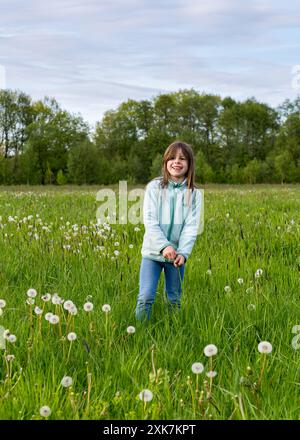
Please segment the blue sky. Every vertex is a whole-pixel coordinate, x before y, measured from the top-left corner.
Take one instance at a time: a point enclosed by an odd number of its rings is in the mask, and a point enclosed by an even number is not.
[[[0,0],[0,87],[1,83],[1,69],[5,71],[5,87],[12,89],[19,89],[29,94],[34,99],[42,99],[45,95],[55,97],[64,109],[80,114],[92,125],[101,118],[106,110],[113,109],[128,99],[150,99],[162,93],[193,87],[197,91],[229,96],[241,100],[254,96],[260,101],[276,106],[286,98],[293,99],[300,93],[292,84],[292,68],[300,63],[300,2],[289,0],[282,1],[274,0],[249,1],[235,0],[87,0],[54,0],[50,2],[33,0]]]

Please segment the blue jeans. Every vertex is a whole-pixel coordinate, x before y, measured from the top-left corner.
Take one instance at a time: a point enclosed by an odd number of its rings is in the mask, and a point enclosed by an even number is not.
[[[184,276],[185,264],[179,267],[174,267],[173,263],[157,261],[142,257],[142,260],[140,268],[140,282],[135,315],[138,320],[142,320],[144,318],[150,319],[151,309],[155,299],[157,287],[162,269],[164,269],[165,279],[165,289],[169,302],[169,311],[174,307],[180,309],[180,302],[182,290],[182,284]]]

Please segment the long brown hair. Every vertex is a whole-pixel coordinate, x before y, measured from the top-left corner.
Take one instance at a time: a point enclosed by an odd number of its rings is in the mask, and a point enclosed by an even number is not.
[[[175,141],[168,146],[164,154],[163,158],[162,173],[162,177],[161,186],[166,187],[170,178],[171,178],[170,174],[167,169],[167,162],[176,154],[177,150],[181,149],[183,154],[188,161],[188,169],[186,177],[187,181],[187,187],[193,191],[197,187],[194,182],[195,176],[195,165],[194,154],[191,145],[178,140],[179,141]]]

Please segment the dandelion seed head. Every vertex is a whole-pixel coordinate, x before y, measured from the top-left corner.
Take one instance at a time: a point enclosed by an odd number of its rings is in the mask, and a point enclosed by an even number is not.
[[[47,302],[51,300],[51,295],[52,294],[48,293],[42,296],[42,300],[45,302]]]
[[[76,306],[73,304],[70,308],[69,310],[68,310],[71,315],[77,315],[78,311]]]
[[[217,372],[215,371],[210,371],[206,373],[206,376],[209,378],[214,378],[217,374]]]
[[[47,314],[46,312],[45,318],[48,322],[53,315],[53,313],[49,312]]]
[[[73,341],[76,340],[77,336],[75,332],[70,332],[69,334],[68,332],[67,338],[69,341]]]
[[[40,415],[43,417],[49,417],[51,414],[51,410],[49,406],[42,406],[40,409]]]
[[[89,302],[86,302],[83,307],[86,312],[88,312],[92,311],[94,306],[93,307],[93,303]]]
[[[260,277],[263,273],[263,270],[261,269],[257,269],[256,273],[255,271],[255,276],[256,278]]]
[[[53,304],[55,305],[59,305],[61,302],[61,298],[56,294],[55,293],[52,297],[52,299],[51,299]]]
[[[71,386],[73,382],[73,379],[69,376],[64,376],[62,380],[61,379],[61,384],[64,388],[65,386],[66,388]]]
[[[74,304],[71,300],[66,300],[68,301],[65,301],[63,306],[65,310],[70,310]]]
[[[9,362],[13,361],[15,358],[15,356],[11,354],[7,354],[9,355],[6,355],[6,360]]]
[[[59,321],[59,317],[58,315],[54,315],[54,314],[50,317],[49,322],[52,324],[57,324]]]
[[[131,334],[135,333],[136,330],[134,326],[128,326],[127,329],[127,333]]]
[[[237,280],[240,285],[243,284],[244,281],[243,278],[238,278]]]
[[[204,349],[204,352],[205,356],[210,357],[216,355],[218,351],[217,347],[213,344],[211,344],[207,345]]]
[[[229,286],[225,286],[224,289],[226,293],[232,292],[231,291],[231,287]]]
[[[36,306],[34,310],[37,315],[41,315],[43,312],[43,311],[40,307]]]
[[[28,288],[27,295],[27,296],[31,298],[35,298],[37,294],[37,291],[35,289],[31,288],[29,290]]]
[[[139,399],[145,402],[147,402],[151,401],[153,397],[153,393],[149,390],[147,389],[142,390],[139,394]]]
[[[111,308],[112,307],[108,304],[104,304],[102,307],[102,311],[106,313],[110,312]]]
[[[266,341],[263,341],[258,344],[258,351],[263,354],[268,354],[272,352],[272,346],[270,342]]]
[[[204,368],[203,364],[199,362],[196,362],[192,364],[192,372],[195,374],[199,374],[203,372]]]
[[[206,272],[207,275],[212,275],[212,272],[209,268]]]
[[[0,309],[4,308],[6,305],[6,301],[4,299],[0,299]]]

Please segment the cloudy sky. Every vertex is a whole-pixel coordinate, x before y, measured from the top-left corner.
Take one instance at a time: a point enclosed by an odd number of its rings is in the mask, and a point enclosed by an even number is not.
[[[259,0],[136,0],[50,0],[0,0],[0,87],[23,90],[35,100],[48,96],[54,96],[64,109],[80,114],[92,125],[101,118],[106,110],[113,109],[129,98],[139,100],[152,98],[160,93],[192,88],[200,92],[215,93],[223,97],[228,95],[241,100],[252,96],[275,107],[286,98],[293,99],[300,93],[300,81],[295,81],[295,72],[300,64],[300,2],[293,0]]]

